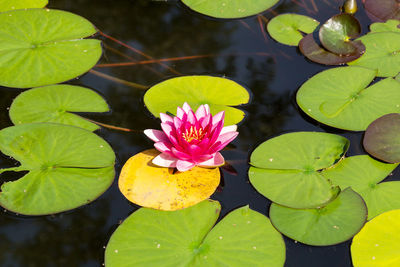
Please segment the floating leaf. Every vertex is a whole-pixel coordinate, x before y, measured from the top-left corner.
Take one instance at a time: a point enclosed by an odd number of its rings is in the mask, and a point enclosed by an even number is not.
[[[382,77],[393,77],[397,75],[400,71],[400,33],[392,32],[379,32],[377,33],[371,33],[363,36],[357,39],[361,41],[365,45],[366,49],[365,53],[361,57],[354,61],[348,63],[348,65],[353,65],[365,67],[372,69],[377,70],[377,76]]]
[[[162,210],[176,210],[185,208],[196,204],[206,199],[213,194],[220,182],[220,173],[218,168],[209,168],[195,167],[188,171],[173,173],[173,168],[166,168],[153,165],[151,161],[161,153],[156,150],[150,149],[137,154],[129,159],[125,164],[122,169],[119,180],[119,186],[120,190],[125,197],[132,202],[141,206]]]
[[[357,52],[351,55],[346,56],[346,55],[341,56],[325,50],[316,43],[314,39],[313,34],[308,34],[301,40],[299,44],[299,48],[303,55],[307,57],[311,61],[321,64],[330,65],[341,65],[348,62],[352,61],[360,57],[364,53],[365,49],[364,45],[361,42],[353,41],[352,44],[357,50]]]
[[[60,124],[46,123],[37,123],[35,124],[25,124],[6,128],[0,131],[0,149],[5,155],[13,157],[21,163],[20,167],[0,170],[0,172],[9,171],[29,171],[26,175],[16,181],[4,183],[1,188],[0,199],[0,205],[7,209],[17,213],[28,215],[40,215],[60,212],[78,207],[92,201],[103,193],[112,183],[114,176],[114,166],[115,156],[112,149],[103,139],[88,131],[80,128]]]
[[[250,162],[249,177],[252,184],[260,193],[278,204],[294,208],[312,208],[320,206],[330,201],[336,197],[338,193],[338,188],[333,186],[327,179],[321,175],[320,170],[330,167],[338,161],[344,154],[349,146],[349,142],[346,138],[336,135],[324,133],[310,132],[298,132],[282,135],[268,140],[257,147],[251,155]]]
[[[379,183],[387,177],[397,166],[397,164],[387,164],[377,161],[366,155],[360,155],[346,158],[331,168],[324,171],[322,174],[334,184],[344,188],[350,187],[362,196],[368,208],[368,218],[369,220],[378,215],[389,210],[400,208],[400,182],[389,182]]]
[[[231,125],[236,124],[244,118],[245,112],[230,106],[234,106],[248,103],[249,99],[249,94],[247,90],[235,82],[229,79],[209,76],[184,76],[166,80],[150,88],[146,93],[144,97],[144,101],[148,109],[154,116],[159,117],[159,114],[168,112],[176,115],[177,106],[181,107],[185,101],[195,110],[202,104],[208,104],[213,115],[221,111],[225,111],[225,125]]]
[[[30,9],[26,10],[19,10],[0,13],[0,86],[24,88],[42,86],[67,81],[84,73],[94,66],[100,57],[102,52],[100,40],[90,39],[81,39],[97,33],[95,27],[87,20],[77,15],[65,11],[44,9]]]
[[[341,67],[323,71],[314,76],[302,85],[297,94],[297,102],[300,107],[306,114],[322,123],[326,124],[333,127],[354,131],[364,131],[372,121],[386,114],[400,111],[399,99],[400,97],[400,83],[392,78],[387,78],[367,87],[375,76],[375,71],[360,67]]]
[[[324,23],[320,28],[319,33],[319,37],[322,45],[329,51],[339,55],[352,55],[358,53],[358,47],[350,40],[356,38],[361,34],[361,26],[358,20],[354,16],[347,14],[340,14],[335,16],[334,16]]]
[[[354,238],[351,247],[352,260],[354,267],[395,267],[400,266],[400,258],[399,254],[400,248],[400,210],[393,210],[380,215],[368,222]]]
[[[371,32],[395,32],[400,33],[400,21],[398,20],[389,20],[384,23],[380,23],[378,22],[371,24],[370,29]]]
[[[227,266],[237,267],[242,266],[259,266],[280,267],[284,265],[285,257],[285,247],[282,237],[273,227],[268,218],[246,207],[239,208],[230,213],[214,227],[220,212],[220,205],[217,201],[206,200],[192,207],[182,210],[169,212],[143,208],[135,212],[123,222],[113,234],[107,246],[105,253],[105,266],[109,267],[132,266],[221,266],[221,262]]]
[[[336,199],[323,208],[315,209],[294,209],[281,206],[273,203],[270,208],[270,216],[272,224],[283,234],[295,240],[305,244],[316,246],[325,246],[337,244],[346,241],[356,234],[361,229],[365,222],[367,217],[367,209],[364,202],[360,196],[349,188],[340,193]]]
[[[15,125],[36,122],[51,122],[71,125],[93,131],[100,127],[81,117],[69,112],[105,112],[109,111],[109,107],[103,98],[95,92],[89,89],[77,86],[67,85],[57,85],[42,87],[31,89],[20,94],[13,102],[10,108],[9,114],[12,121]]]
[[[214,0],[210,1],[198,0],[182,0],[183,3],[191,9],[202,14],[212,17],[219,18],[240,18],[255,15],[264,11],[270,8],[280,0],[232,0],[228,1],[224,0]]]
[[[385,21],[389,19],[400,19],[400,9],[399,0],[365,0],[365,3],[364,3],[366,11],[370,18],[376,21]]]
[[[13,10],[20,9],[37,8],[41,8],[45,7],[48,3],[48,0],[0,0],[0,12],[8,11]]]
[[[300,15],[296,14],[284,14],[273,17],[267,25],[267,29],[272,38],[281,43],[292,46],[297,46],[303,37],[303,33],[312,33],[316,28],[319,24],[319,22],[307,16]]]
[[[373,156],[381,160],[392,163],[396,163],[400,162],[400,114],[396,113],[390,114],[380,117],[369,125],[364,136],[363,145],[367,152]],[[400,103],[397,105],[400,106]]]

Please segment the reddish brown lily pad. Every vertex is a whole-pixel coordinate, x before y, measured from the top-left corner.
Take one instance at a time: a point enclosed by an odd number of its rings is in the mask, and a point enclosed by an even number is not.
[[[370,124],[366,131],[363,142],[364,147],[367,152],[373,156],[381,160],[391,163],[400,163],[400,113],[393,113],[382,116]]]
[[[328,50],[336,54],[343,55],[348,55],[357,54],[357,46],[355,46],[351,40],[356,38],[360,35],[361,31],[361,26],[358,20],[352,15],[343,13],[332,17],[322,25],[319,31],[319,37],[322,45]]]
[[[348,62],[352,61],[360,57],[365,51],[365,46],[359,41],[353,41],[352,43],[356,48],[356,53],[349,55],[338,55],[328,51],[324,49],[317,44],[314,39],[313,34],[308,34],[300,41],[299,46],[300,50],[303,54],[305,56],[310,60],[317,63],[328,65],[341,65]]]
[[[389,19],[400,19],[400,0],[366,0],[364,4],[365,6],[366,11],[371,20],[383,22]]]

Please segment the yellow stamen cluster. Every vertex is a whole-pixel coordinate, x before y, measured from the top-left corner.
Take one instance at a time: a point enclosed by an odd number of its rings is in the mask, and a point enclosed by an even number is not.
[[[185,129],[187,130],[183,133],[182,134],[182,138],[189,143],[193,141],[194,140],[200,140],[204,137],[205,133],[203,129],[203,128],[200,127],[198,130],[196,127],[192,126],[191,125],[190,129]]]

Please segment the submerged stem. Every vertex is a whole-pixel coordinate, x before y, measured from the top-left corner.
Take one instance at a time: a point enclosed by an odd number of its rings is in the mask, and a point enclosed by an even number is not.
[[[116,54],[120,55],[120,56],[128,59],[132,62],[137,62],[139,61],[135,59],[128,55],[127,55],[120,51],[107,45],[108,44],[103,44],[105,48]],[[166,76],[162,73],[158,71],[150,66],[145,66],[145,68],[151,71],[161,77],[165,77]]]
[[[100,34],[109,39],[131,50],[132,51],[141,55],[148,59],[152,60],[154,58],[150,56],[141,51],[140,50],[126,44],[100,31],[99,32]],[[182,74],[167,65],[162,63],[158,63],[162,66],[166,68],[176,75],[180,75]]]
[[[262,15],[258,15],[257,18],[260,30],[263,36],[265,43],[268,43],[268,39],[265,29],[265,25],[264,27],[263,20],[266,23],[268,23],[268,19],[267,19],[263,16]]]
[[[92,69],[89,72],[95,75],[111,81],[115,82],[135,88],[146,90],[150,87],[143,85],[136,83],[135,83],[120,79],[104,73],[96,71]]]
[[[135,130],[127,128],[120,127],[107,124],[106,124],[99,122],[86,118],[85,117],[86,121],[87,119],[88,121],[103,127],[115,130],[127,132],[141,132],[143,131]]]
[[[189,56],[177,57],[169,58],[157,59],[141,61],[129,62],[124,62],[105,64],[99,64],[95,66],[96,68],[113,67],[120,67],[138,65],[151,64],[161,62],[179,61],[186,60],[190,60],[202,58],[220,57],[241,56],[266,56],[268,57],[272,55],[264,52],[254,52],[252,53],[242,53],[222,54],[216,55],[212,54],[204,55],[197,55]]]

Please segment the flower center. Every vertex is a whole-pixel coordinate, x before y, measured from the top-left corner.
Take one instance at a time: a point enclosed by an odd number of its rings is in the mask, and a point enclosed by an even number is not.
[[[202,140],[205,134],[204,129],[200,127],[198,130],[196,127],[192,126],[191,125],[190,129],[186,129],[186,130],[183,134],[182,132],[182,137],[185,141],[189,143],[193,141],[194,140],[198,140],[196,141]]]

